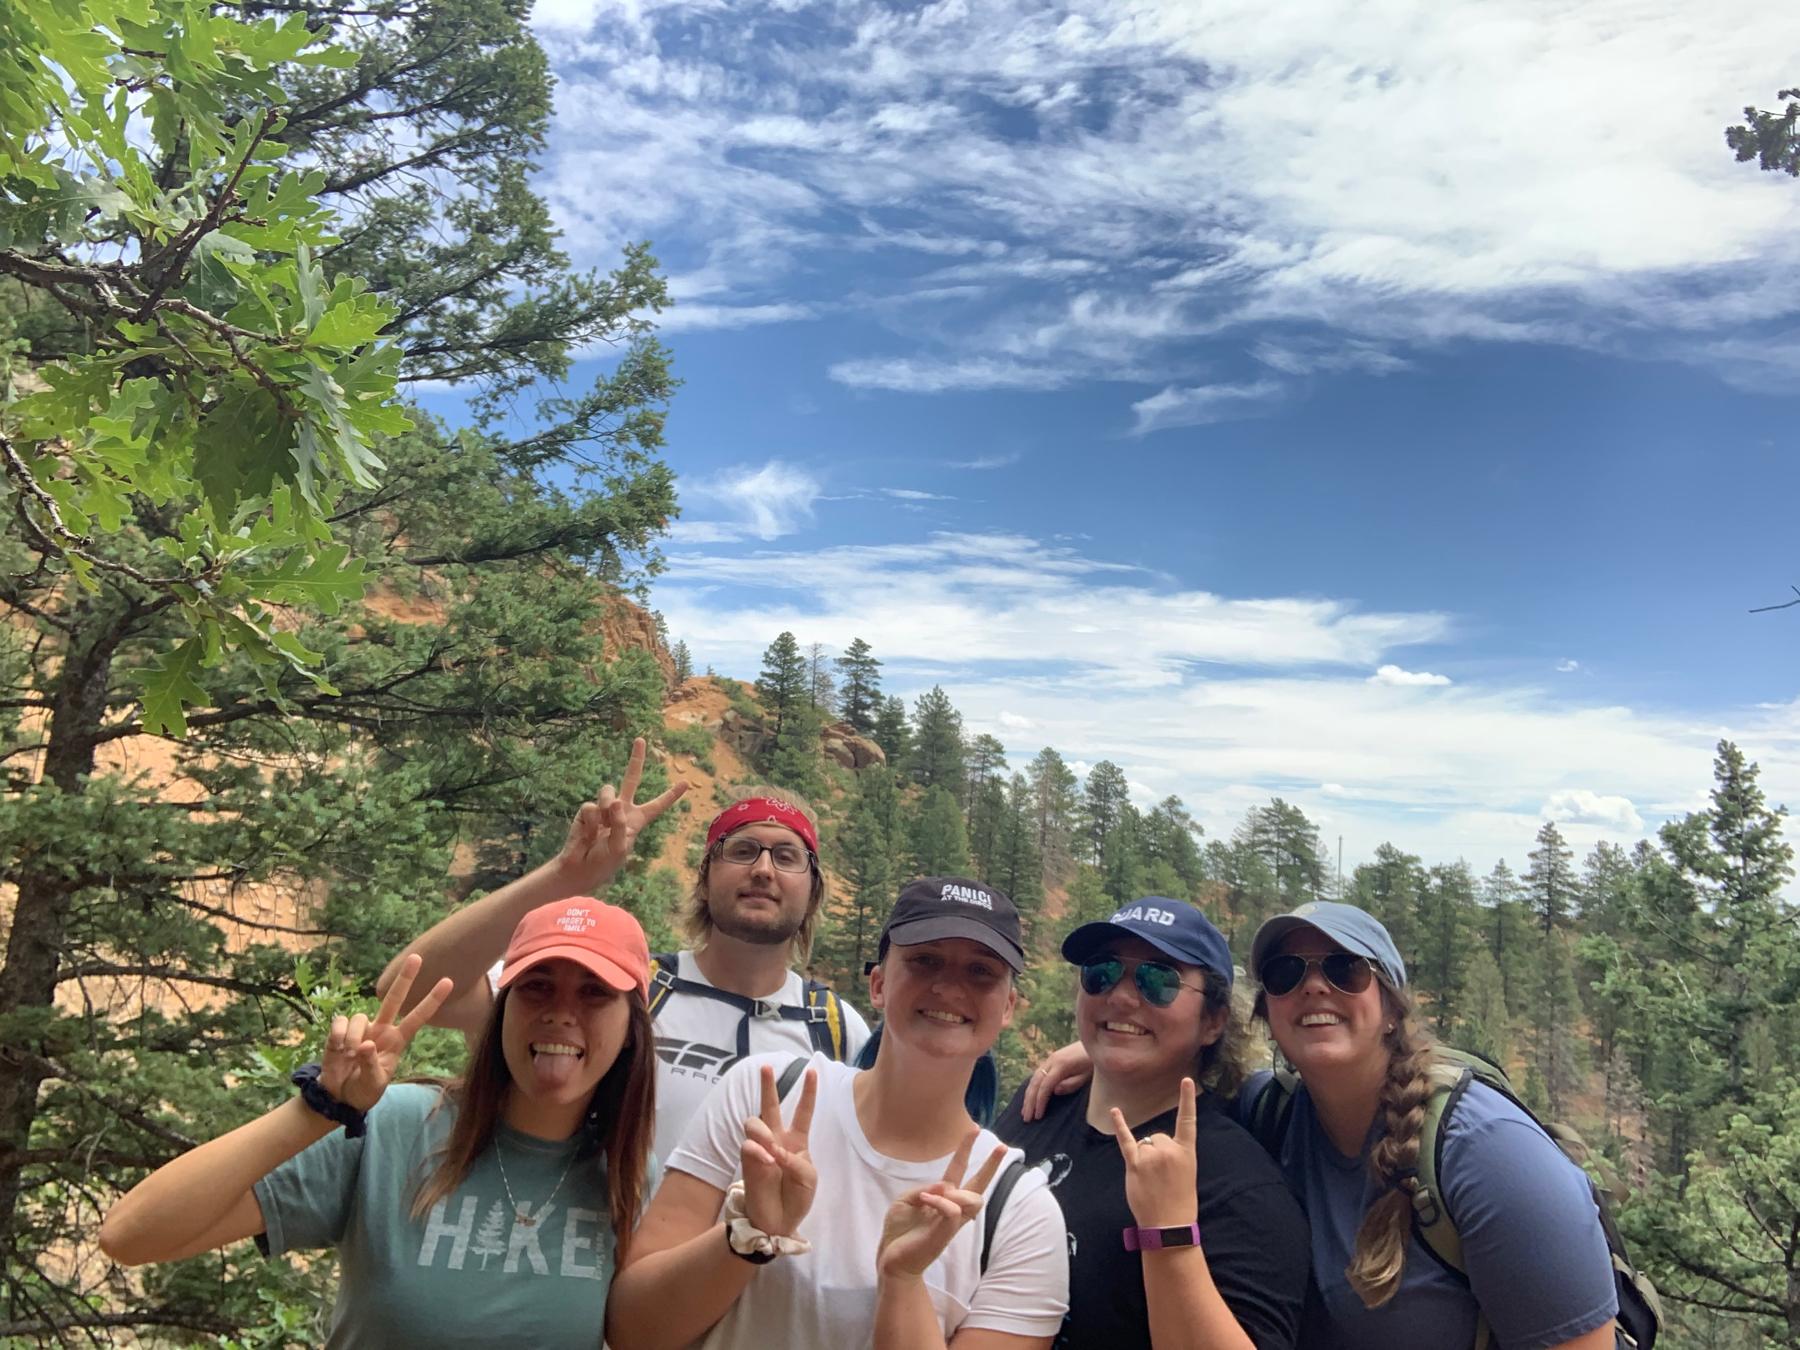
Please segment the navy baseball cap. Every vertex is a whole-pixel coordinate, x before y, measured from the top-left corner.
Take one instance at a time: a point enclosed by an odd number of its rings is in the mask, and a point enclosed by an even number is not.
[[[1252,944],[1251,966],[1259,978],[1263,964],[1283,938],[1296,929],[1311,927],[1345,950],[1370,959],[1396,989],[1406,985],[1406,973],[1403,961],[1390,935],[1381,923],[1362,909],[1352,905],[1327,901],[1319,901],[1302,905],[1288,913],[1270,918],[1259,927]]]
[[[987,947],[1017,972],[1024,969],[1021,921],[1015,906],[1005,893],[976,880],[960,877],[929,877],[910,881],[902,890],[880,934],[878,953],[884,956],[889,943],[905,946],[946,938],[966,938]]]
[[[1062,956],[1073,964],[1083,964],[1107,942],[1123,935],[1140,938],[1175,961],[1210,969],[1221,977],[1229,987],[1233,979],[1233,964],[1228,944],[1221,932],[1193,905],[1185,901],[1150,895],[1134,901],[1115,912],[1107,920],[1088,923],[1072,931],[1061,945]]]

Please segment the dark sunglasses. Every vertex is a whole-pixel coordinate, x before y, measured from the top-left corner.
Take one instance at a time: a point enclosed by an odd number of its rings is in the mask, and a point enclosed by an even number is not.
[[[1349,952],[1335,952],[1327,955],[1310,957],[1293,954],[1282,954],[1271,957],[1262,966],[1259,977],[1263,989],[1268,995],[1280,997],[1291,993],[1303,983],[1312,968],[1317,967],[1330,985],[1343,993],[1353,995],[1362,993],[1369,987],[1374,975],[1374,969],[1368,958]]]
[[[1173,966],[1155,961],[1131,961],[1121,958],[1107,958],[1082,964],[1080,968],[1081,986],[1087,994],[1097,996],[1107,993],[1123,979],[1127,969],[1131,970],[1137,990],[1146,1002],[1158,1008],[1166,1008],[1174,1002],[1180,990],[1186,988],[1204,994],[1204,987],[1183,984],[1179,970]]]

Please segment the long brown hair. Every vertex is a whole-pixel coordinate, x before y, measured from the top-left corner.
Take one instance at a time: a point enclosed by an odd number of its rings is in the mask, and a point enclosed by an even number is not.
[[[709,904],[709,878],[715,850],[708,848],[703,855],[697,871],[695,884],[678,919],[679,927],[693,949],[703,948],[714,930]],[[815,856],[812,864],[807,914],[789,942],[791,964],[803,966],[807,962],[825,894],[822,866]],[[760,797],[782,802],[800,811],[817,828],[817,814],[803,796],[788,789],[765,785],[738,790],[733,795],[733,802]]]
[[[1430,1072],[1436,1042],[1422,1024],[1409,990],[1393,985],[1377,967],[1375,975],[1389,1023],[1382,1040],[1388,1063],[1378,1102],[1384,1128],[1369,1153],[1368,1165],[1379,1195],[1365,1211],[1345,1273],[1349,1283],[1368,1308],[1380,1307],[1392,1299],[1399,1289],[1412,1229],[1413,1199],[1418,1187],[1417,1169],[1425,1107],[1434,1087]],[[1254,1015],[1267,1024],[1267,994],[1259,990],[1254,1003]]]
[[[629,1011],[628,1033],[616,1059],[596,1086],[581,1128],[580,1156],[605,1173],[615,1247],[615,1268],[622,1266],[629,1242],[644,1208],[648,1160],[654,1124],[656,1052],[651,1019],[643,998],[634,989],[624,992]],[[453,1111],[452,1129],[436,1155],[436,1166],[422,1181],[411,1212],[418,1219],[464,1182],[477,1159],[493,1144],[512,1079],[502,1049],[501,1031],[510,990],[500,990],[464,1076],[443,1084],[443,1104]]]

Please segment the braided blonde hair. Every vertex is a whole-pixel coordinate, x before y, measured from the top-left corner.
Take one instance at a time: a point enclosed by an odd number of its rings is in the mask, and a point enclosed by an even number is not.
[[[1434,1087],[1430,1072],[1435,1042],[1419,1021],[1410,993],[1394,987],[1377,975],[1391,1022],[1382,1042],[1389,1055],[1379,1103],[1385,1129],[1369,1153],[1369,1168],[1382,1193],[1365,1212],[1345,1276],[1368,1309],[1383,1306],[1399,1289],[1410,1236],[1425,1107]]]

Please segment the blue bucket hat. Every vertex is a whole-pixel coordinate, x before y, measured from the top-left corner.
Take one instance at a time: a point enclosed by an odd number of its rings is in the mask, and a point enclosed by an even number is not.
[[[1347,951],[1368,958],[1395,989],[1406,986],[1406,971],[1398,950],[1384,926],[1372,916],[1356,906],[1335,902],[1319,901],[1302,905],[1288,913],[1270,918],[1259,927],[1252,944],[1251,967],[1259,979],[1263,964],[1283,938],[1296,929],[1312,928]]]
[[[1107,942],[1123,935],[1140,938],[1173,960],[1211,970],[1231,986],[1234,970],[1228,944],[1220,931],[1192,903],[1150,895],[1129,903],[1105,920],[1082,925],[1068,935],[1061,947],[1063,957],[1072,964],[1082,964]]]

